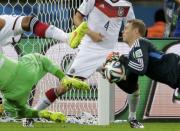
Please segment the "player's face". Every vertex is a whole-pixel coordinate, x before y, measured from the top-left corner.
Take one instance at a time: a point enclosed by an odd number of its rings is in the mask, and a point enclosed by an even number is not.
[[[133,32],[132,24],[131,23],[127,23],[124,28],[122,36],[123,36],[123,41],[129,44],[131,43],[133,35],[134,35],[134,30]]]

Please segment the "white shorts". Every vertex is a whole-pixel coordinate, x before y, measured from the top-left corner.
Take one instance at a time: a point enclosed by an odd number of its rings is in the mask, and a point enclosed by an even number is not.
[[[87,48],[84,48],[80,50],[74,60],[70,68],[67,72],[67,74],[71,75],[78,76],[82,77],[87,78],[93,74],[105,61],[108,53],[113,50],[107,50],[99,51]]]
[[[14,42],[18,42],[19,41],[21,37],[22,31],[21,23],[24,16],[10,15],[0,15],[0,18],[4,20],[5,20],[5,25],[0,31],[0,46],[4,46],[10,44]]]

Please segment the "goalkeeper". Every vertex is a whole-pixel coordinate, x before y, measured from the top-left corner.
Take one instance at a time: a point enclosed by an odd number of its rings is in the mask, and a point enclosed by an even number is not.
[[[138,91],[139,88],[137,82],[138,84],[138,76],[141,75],[145,75],[154,80],[165,84],[171,87],[174,91],[172,99],[173,102],[178,103],[180,102],[180,56],[174,53],[169,53],[165,54],[164,52],[159,51],[154,47],[150,41],[144,38],[143,37],[146,31],[146,27],[143,21],[136,19],[129,21],[126,23],[123,33],[123,41],[128,43],[127,44],[131,47],[130,53],[129,51],[129,56],[127,57],[123,55],[119,56],[116,55],[119,53],[110,53],[107,59],[109,60],[114,59],[119,61],[124,64],[124,65],[126,69],[126,75],[122,78],[125,80],[121,81],[115,83],[126,92],[128,93],[132,93],[133,92]]]
[[[51,61],[51,60],[46,57],[42,55],[37,53],[25,55],[22,57],[17,61],[9,58],[0,53],[0,90],[3,95],[4,100],[3,103],[4,110],[9,113],[11,117],[22,118],[39,118],[37,117],[49,118],[51,114],[50,112],[44,110],[40,111],[30,108],[27,103],[30,93],[32,89],[33,85],[37,84],[37,83],[43,76],[49,72],[50,73],[56,76],[61,82],[59,87],[50,89],[50,90],[46,92],[47,99],[52,102],[52,100],[54,101],[60,95],[61,95],[73,87],[73,88],[78,89],[88,90],[89,88],[88,84],[84,82],[77,79],[67,77],[58,67],[58,66]],[[52,120],[62,119],[60,118],[56,118],[57,119],[52,118]],[[61,117],[61,112],[60,116]]]

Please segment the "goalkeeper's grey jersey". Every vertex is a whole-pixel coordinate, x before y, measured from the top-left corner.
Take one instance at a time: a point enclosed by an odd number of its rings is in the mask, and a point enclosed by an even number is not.
[[[167,84],[173,88],[177,88],[180,84],[180,56],[177,55],[172,53],[168,54],[164,54],[164,53],[157,50],[148,40],[141,38],[136,40],[129,54],[129,59],[126,59],[126,64],[128,69],[134,73],[140,75],[146,75],[152,79]]]

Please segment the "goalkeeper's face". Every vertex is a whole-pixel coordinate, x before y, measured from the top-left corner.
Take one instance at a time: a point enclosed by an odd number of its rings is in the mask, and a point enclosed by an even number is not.
[[[130,47],[134,44],[135,40],[139,38],[141,36],[139,32],[139,29],[135,27],[133,27],[132,22],[131,24],[130,22],[126,24],[123,31],[123,41],[127,43]]]
[[[129,44],[131,43],[132,39],[133,35],[134,37],[133,29],[131,23],[127,23],[124,28],[123,33],[122,31],[123,35],[122,33],[123,39],[123,41]]]

